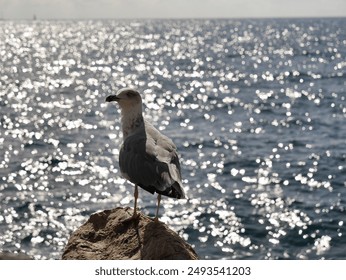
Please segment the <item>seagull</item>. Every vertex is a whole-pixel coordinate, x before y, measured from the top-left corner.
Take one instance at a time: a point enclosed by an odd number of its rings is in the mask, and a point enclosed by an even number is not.
[[[157,203],[156,214],[154,221],[158,222],[158,216],[161,198],[162,195],[178,199],[186,198],[182,183],[180,165],[176,147],[170,138],[164,135],[159,131],[148,121],[143,117],[142,108],[142,98],[137,90],[129,88],[120,89],[115,95],[110,95],[106,98],[106,102],[111,102],[116,101],[119,105],[121,109],[121,121],[123,136],[123,142],[120,149],[119,158],[119,165],[122,176],[135,185],[134,194],[134,210],[131,219],[138,218],[137,210],[138,186],[153,194],[157,192]]]

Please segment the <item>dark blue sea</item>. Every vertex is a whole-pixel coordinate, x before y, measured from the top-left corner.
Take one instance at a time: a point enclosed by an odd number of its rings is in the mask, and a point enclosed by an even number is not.
[[[189,200],[162,199],[161,220],[166,223],[195,248],[201,259],[346,259],[346,19],[316,19],[177,20],[35,21],[0,21],[0,251],[25,252],[37,259],[59,259],[71,233],[88,219],[91,213],[121,206],[133,206],[133,186],[121,177],[118,164],[118,156],[122,138],[119,107],[105,102],[106,96],[124,87],[137,87],[142,93],[146,117],[175,142],[180,155],[183,180]],[[154,217],[156,197],[140,189],[139,208],[144,213]]]

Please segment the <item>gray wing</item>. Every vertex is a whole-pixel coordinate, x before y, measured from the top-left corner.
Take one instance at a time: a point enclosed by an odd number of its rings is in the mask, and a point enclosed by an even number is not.
[[[156,192],[170,197],[179,198],[185,198],[185,194],[182,187],[180,166],[178,157],[174,143],[167,137],[162,134],[151,125],[145,122],[145,129],[141,129],[130,135],[125,139],[120,151],[119,158],[119,163],[121,171],[124,177],[128,179],[133,183],[152,193]]]

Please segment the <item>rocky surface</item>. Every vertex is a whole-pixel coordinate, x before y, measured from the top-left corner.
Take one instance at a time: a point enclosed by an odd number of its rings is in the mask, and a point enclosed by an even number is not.
[[[187,243],[176,233],[170,229],[162,222],[155,222],[148,217],[140,213],[138,219],[128,220],[131,216],[133,210],[129,208],[116,208],[111,210],[106,210],[91,215],[88,221],[74,232],[73,232],[63,253],[62,258],[67,260],[76,259],[100,260],[111,259],[137,259],[155,260],[180,259],[193,260],[199,258],[191,246]]]
[[[0,260],[32,260],[34,259],[30,256],[24,253],[20,253],[4,252],[0,252]]]

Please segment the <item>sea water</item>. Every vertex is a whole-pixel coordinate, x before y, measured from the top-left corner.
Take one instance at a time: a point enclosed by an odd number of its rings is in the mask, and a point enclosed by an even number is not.
[[[175,142],[179,152],[184,186],[189,200],[177,200],[163,197],[160,218],[192,245],[202,259],[346,259],[346,252],[346,121],[346,19],[315,19],[174,20],[38,21],[0,21],[0,251],[23,251],[38,259],[59,259],[71,233],[88,219],[91,213],[117,207],[133,206],[133,186],[121,177],[118,164],[118,155],[122,139],[119,108],[114,104],[105,103],[105,97],[124,87],[135,87],[142,92],[145,116]],[[140,189],[138,205],[143,213],[154,217],[157,197]]]

